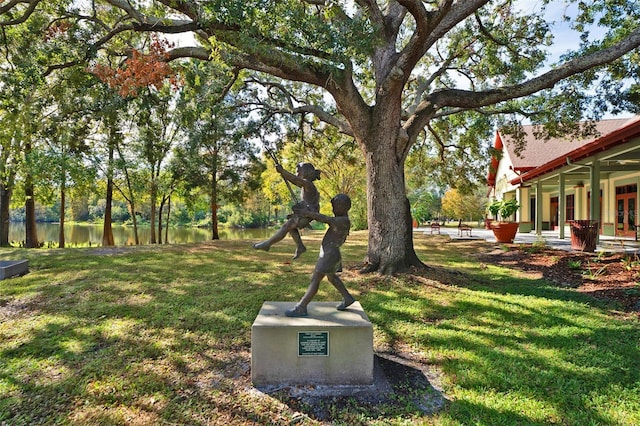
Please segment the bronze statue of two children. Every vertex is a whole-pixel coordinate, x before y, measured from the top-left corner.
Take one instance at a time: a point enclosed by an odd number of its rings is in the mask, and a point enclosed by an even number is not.
[[[293,206],[293,214],[289,215],[287,222],[270,238],[253,246],[256,249],[268,251],[271,246],[285,237],[288,232],[296,243],[297,247],[293,259],[297,258],[307,250],[301,239],[299,230],[309,225],[311,220],[316,220],[327,224],[328,228],[322,240],[319,257],[312,275],[310,284],[305,294],[295,306],[284,313],[290,317],[302,317],[308,315],[307,306],[313,298],[317,292],[321,281],[326,276],[328,280],[342,295],[343,301],[337,306],[337,310],[346,310],[355,300],[336,273],[342,271],[342,260],[340,248],[347,238],[350,228],[350,221],[348,213],[351,207],[351,200],[346,194],[337,194],[331,201],[334,217],[328,216],[319,213],[319,193],[313,181],[320,179],[320,172],[311,163],[298,163],[296,175],[285,170],[277,163],[276,170],[288,181],[301,188],[301,195],[302,201]]]

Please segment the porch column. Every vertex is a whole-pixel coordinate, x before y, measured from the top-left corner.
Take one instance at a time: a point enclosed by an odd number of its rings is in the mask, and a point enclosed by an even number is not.
[[[516,199],[520,206],[519,210],[517,214],[517,220],[522,223],[523,222],[528,222],[528,224],[521,224],[520,228],[520,232],[530,232],[532,224],[531,221],[531,216],[529,200],[529,196],[530,188],[521,186],[517,190],[516,195]]]
[[[600,191],[600,163],[598,159],[594,159],[590,171],[590,184],[591,188],[590,207],[590,213],[591,217],[589,219],[601,222],[600,212],[601,208]],[[600,242],[599,241],[599,237],[600,233],[598,231],[596,243]],[[599,229],[601,229],[602,224],[599,224]]]
[[[559,207],[558,205],[559,213],[559,224],[558,222],[559,230],[559,238],[564,240],[565,236],[566,205],[565,186],[565,174],[560,172],[559,179]]]
[[[586,193],[584,185],[582,183],[578,183],[577,185],[573,187],[575,191],[575,202],[574,204],[575,208],[574,215],[574,219],[578,220],[584,218],[586,215],[584,206],[585,202]]]
[[[536,183],[536,235],[541,236],[542,234],[542,218],[543,214],[542,212],[543,208],[542,191],[542,183],[539,179]]]

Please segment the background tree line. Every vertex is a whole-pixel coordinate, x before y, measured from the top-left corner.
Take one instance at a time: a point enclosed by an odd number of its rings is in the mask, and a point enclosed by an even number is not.
[[[27,89],[25,80],[3,80],[5,88],[20,94],[20,85],[25,85],[25,98],[34,99],[33,105],[10,105],[16,97],[5,97],[0,117],[3,124],[1,137],[2,173],[0,206],[3,226],[0,230],[0,244],[8,246],[8,225],[11,220],[27,222],[26,247],[39,247],[36,221],[59,222],[62,226],[66,220],[104,223],[103,245],[113,244],[110,230],[111,222],[150,226],[152,230],[150,243],[161,243],[168,224],[210,226],[212,239],[218,238],[218,222],[244,227],[266,226],[282,218],[289,212],[290,196],[269,158],[262,156],[260,138],[278,139],[273,144],[285,166],[293,171],[297,161],[311,161],[324,171],[318,186],[327,200],[334,191],[351,193],[356,200],[363,184],[362,166],[358,161],[353,142],[345,139],[339,149],[327,156],[334,139],[342,136],[328,129],[317,129],[303,119],[293,123],[272,116],[267,124],[261,125],[265,120],[251,103],[241,97],[244,82],[238,75],[222,73],[211,64],[190,61],[181,64],[159,80],[124,94],[121,86],[111,88],[99,71],[77,68],[48,76]],[[15,71],[24,65],[22,55],[5,57],[7,70]],[[361,198],[360,214],[355,213],[356,226],[366,227],[366,216]],[[145,58],[146,63],[135,64],[144,72],[155,65],[153,58]],[[64,233],[60,233],[58,244],[64,248]]]
[[[323,197],[323,212],[331,214],[328,200],[337,193],[348,193],[354,201],[351,214],[354,230],[367,228],[365,167],[353,137],[344,134],[307,113],[294,113],[272,106],[291,97],[288,87],[258,80],[255,75],[232,68],[219,61],[202,62],[189,60],[167,65],[164,56],[172,44],[161,38],[134,37],[128,42],[135,47],[120,65],[105,61],[48,72],[41,72],[51,53],[70,48],[63,40],[69,29],[44,10],[32,26],[9,26],[2,38],[5,55],[1,58],[3,94],[0,106],[0,154],[2,158],[0,186],[0,245],[7,245],[10,221],[26,222],[25,247],[38,247],[37,221],[60,222],[59,247],[65,247],[64,224],[66,220],[103,223],[103,245],[113,245],[111,226],[115,221],[133,226],[138,244],[137,228],[141,223],[152,228],[150,243],[162,243],[169,225],[209,226],[212,239],[218,239],[218,223],[240,227],[268,226],[288,215],[291,198],[271,159],[263,152],[266,147],[276,152],[285,168],[294,171],[297,162],[310,161],[324,173],[317,185]],[[420,196],[414,202],[426,220],[437,215],[438,206]],[[419,180],[413,193],[431,194],[424,186],[435,182]],[[319,93],[308,92],[307,96],[320,103]],[[439,199],[434,189],[430,199]]]
[[[2,170],[0,206],[3,226],[0,230],[0,245],[9,245],[9,221],[26,221],[25,247],[38,247],[37,221],[60,222],[59,246],[65,246],[63,227],[66,220],[104,223],[103,245],[112,245],[111,225],[114,221],[134,226],[137,243],[137,226],[143,224],[152,228],[150,243],[162,243],[168,225],[210,226],[212,239],[218,238],[218,222],[240,227],[266,226],[280,220],[289,212],[290,196],[271,159],[260,153],[266,145],[276,151],[286,168],[294,171],[296,162],[309,161],[324,172],[318,186],[325,201],[339,192],[350,194],[354,200],[352,215],[355,230],[367,227],[364,166],[354,140],[306,114],[291,115],[263,108],[265,103],[256,99],[255,82],[247,73],[241,75],[220,64],[189,61],[174,65],[141,85],[138,77],[125,81],[110,80],[104,75],[114,69],[108,67],[72,68],[44,76],[37,74],[32,57],[18,53],[28,44],[30,51],[38,52],[56,39],[37,32],[29,32],[31,43],[20,43],[7,37],[2,78],[5,96],[0,110]],[[166,42],[153,39],[155,55],[140,56],[129,64],[129,70],[141,75],[153,73],[160,60]],[[330,215],[327,201],[322,208]]]

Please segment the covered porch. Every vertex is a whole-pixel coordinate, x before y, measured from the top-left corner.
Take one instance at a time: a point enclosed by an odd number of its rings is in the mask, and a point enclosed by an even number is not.
[[[640,182],[640,126],[635,125],[623,132],[616,132],[599,139],[545,165],[521,174],[515,195],[521,205],[520,212],[523,232],[534,230],[537,235],[542,235],[542,231],[556,231],[561,240],[568,235],[570,220],[590,220],[599,222],[600,235],[636,241],[639,218],[637,214],[639,208],[638,189]]]
[[[519,232],[515,238],[513,244],[532,244],[540,242],[551,248],[568,251],[572,251],[570,235],[568,229],[565,237],[561,238],[558,231],[545,230],[540,232],[539,234],[534,231],[530,232]],[[640,241],[626,237],[601,236],[596,247],[596,252],[616,252],[633,254],[640,253]],[[460,236],[456,228],[446,227],[441,227],[441,235],[447,235],[453,240],[485,240],[488,242],[495,242],[495,236],[491,230],[479,228],[473,228],[470,235],[466,235]],[[428,235],[433,235],[428,228],[422,227],[415,230]]]
[[[566,147],[564,152],[535,166],[523,165],[521,160],[512,161],[507,149],[495,174],[494,197],[503,199],[516,198],[521,206],[516,218],[520,223],[519,233],[524,234],[532,233],[537,236],[562,240],[570,238],[571,221],[586,220],[599,223],[598,238],[604,242],[628,244],[637,242],[640,222],[638,188],[640,184],[640,119],[636,117],[622,122],[617,128],[585,142],[553,141]],[[540,156],[539,152],[546,150],[553,151],[554,145],[545,146],[545,141],[528,141],[527,151],[534,150],[535,154],[529,153],[530,157]],[[496,140],[496,148],[502,148],[502,140]]]

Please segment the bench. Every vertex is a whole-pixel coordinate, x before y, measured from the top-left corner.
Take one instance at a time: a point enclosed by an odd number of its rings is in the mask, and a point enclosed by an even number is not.
[[[437,231],[438,234],[440,234],[440,224],[438,223],[431,223],[430,226],[430,230],[432,235],[435,232],[433,231]]]
[[[458,236],[462,237],[465,232],[468,237],[471,237],[472,228],[470,226],[466,225],[459,225],[458,228]]]

